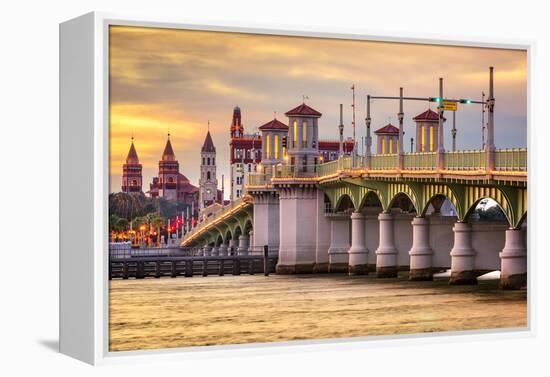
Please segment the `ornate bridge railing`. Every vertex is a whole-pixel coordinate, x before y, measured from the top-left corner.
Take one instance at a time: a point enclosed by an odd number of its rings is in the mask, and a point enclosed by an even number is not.
[[[512,149],[500,149],[495,152],[495,170],[514,171],[527,171],[527,148],[514,148]]]
[[[230,212],[242,207],[249,203],[245,199],[245,197],[242,197],[236,200],[235,200],[221,210],[213,214],[202,221],[198,225],[185,235],[184,239],[190,237],[204,229],[217,220]]]

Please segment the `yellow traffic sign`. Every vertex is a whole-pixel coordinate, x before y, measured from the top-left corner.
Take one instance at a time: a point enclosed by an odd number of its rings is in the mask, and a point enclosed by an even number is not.
[[[445,111],[457,111],[457,103],[455,102],[447,101],[443,101],[443,107]]]

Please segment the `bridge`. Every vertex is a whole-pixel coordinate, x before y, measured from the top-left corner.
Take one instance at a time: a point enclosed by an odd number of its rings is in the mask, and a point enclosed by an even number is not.
[[[526,287],[527,263],[527,148],[497,149],[494,143],[492,76],[491,70],[490,94],[486,104],[488,108],[487,142],[483,150],[445,151],[443,147],[443,106],[438,107],[439,114],[430,126],[437,130],[437,144],[432,151],[403,152],[403,133],[402,90],[399,117],[399,132],[395,139],[396,150],[389,153],[371,153],[370,110],[367,105],[367,134],[365,155],[341,155],[337,160],[323,163],[319,157],[317,141],[319,112],[303,104],[285,114],[288,118],[288,150],[285,156],[276,155],[281,145],[272,144],[281,128],[262,130],[262,140],[273,140],[269,147],[262,143],[262,170],[247,175],[246,196],[228,206],[211,218],[202,222],[183,238],[181,247],[203,247],[224,256],[229,248],[237,248],[240,255],[246,255],[247,251],[265,245],[278,251],[277,274],[344,272],[351,274],[366,274],[374,271],[379,278],[396,277],[399,270],[408,270],[410,280],[432,280],[434,273],[450,270],[449,279],[450,284],[476,284],[479,276],[489,271],[500,270],[500,284],[503,289],[517,289]],[[480,219],[475,207],[487,199],[492,199],[505,215],[501,218]],[[417,124],[417,130],[424,132],[425,123]],[[342,144],[342,125],[339,138]]]

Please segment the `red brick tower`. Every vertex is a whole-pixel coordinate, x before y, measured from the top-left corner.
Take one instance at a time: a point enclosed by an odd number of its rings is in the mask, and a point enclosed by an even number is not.
[[[142,166],[139,162],[138,156],[134,144],[134,139],[132,136],[132,140],[129,152],[127,156],[126,162],[123,166],[122,186],[121,188],[122,192],[127,193],[138,193],[142,192]]]

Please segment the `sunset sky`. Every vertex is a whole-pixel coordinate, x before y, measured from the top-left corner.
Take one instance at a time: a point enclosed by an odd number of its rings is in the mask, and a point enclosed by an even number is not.
[[[356,114],[358,139],[365,135],[366,94],[397,96],[402,85],[405,96],[425,97],[438,96],[438,77],[444,77],[444,97],[481,99],[481,91],[488,92],[488,66],[495,66],[495,141],[497,148],[526,147],[527,101],[527,55],[525,51],[311,38],[129,27],[120,26],[110,29],[110,191],[120,192],[122,166],[128,152],[132,134],[140,161],[143,165],[143,190],[147,191],[152,178],[158,174],[158,165],[169,131],[181,172],[198,185],[201,146],[207,131],[208,120],[217,151],[218,181],[225,174],[226,198],[229,194],[229,129],[234,105],[240,105],[245,132],[253,132],[277,114],[278,119],[287,122],[284,113],[302,102],[303,94],[310,98],[305,102],[323,114],[319,124],[320,138],[337,140],[339,103],[344,103],[345,136],[351,136],[351,84],[356,86]],[[460,106],[457,115],[457,149],[479,149],[481,145],[481,107],[477,105]],[[373,131],[388,123],[397,124],[398,102],[377,100],[371,104]],[[411,101],[404,104],[406,151],[409,151],[410,137],[414,136],[412,117],[427,109],[428,103]],[[451,114],[446,112],[445,149],[451,146]]]

